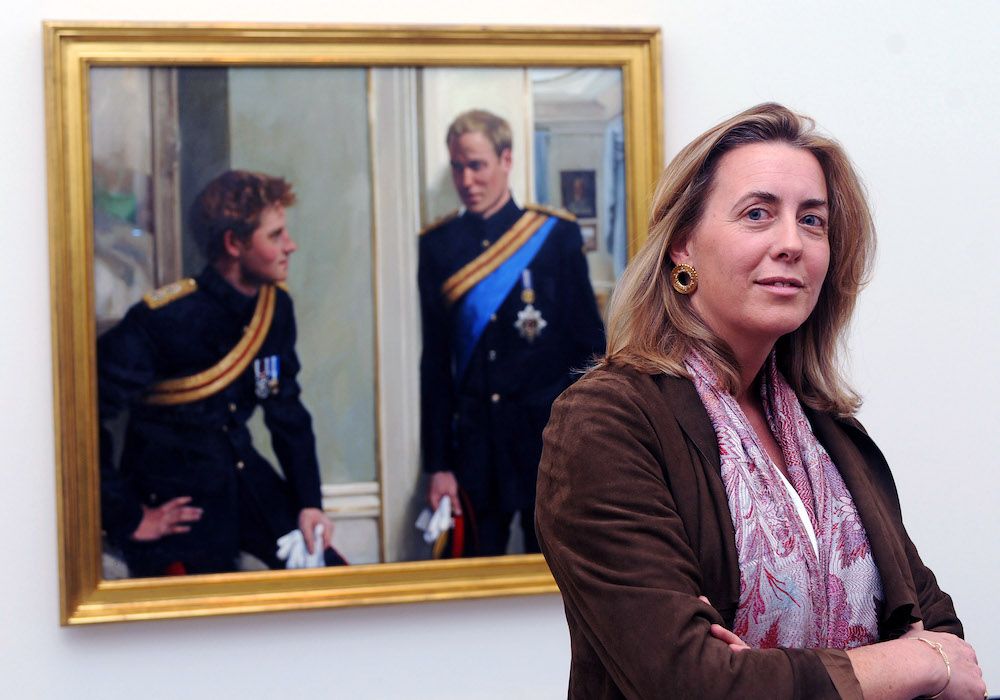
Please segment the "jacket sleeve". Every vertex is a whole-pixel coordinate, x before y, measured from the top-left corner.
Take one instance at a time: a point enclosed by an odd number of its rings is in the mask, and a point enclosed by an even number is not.
[[[115,457],[121,447],[116,440],[122,429],[120,418],[125,415],[131,402],[144,392],[155,378],[155,345],[141,321],[147,310],[137,305],[129,311],[122,321],[99,338],[97,345],[97,360],[101,512],[102,526],[111,540],[119,544],[127,539],[137,528],[142,518],[141,501],[115,462]]]
[[[833,650],[767,649],[736,652],[710,635],[710,623],[725,624],[718,611],[697,599],[704,591],[700,566],[664,475],[671,466],[664,463],[663,440],[685,440],[671,417],[653,409],[631,379],[596,371],[567,390],[554,406],[545,437],[539,473],[536,518],[539,543],[564,598],[573,643],[574,667],[584,676],[601,666],[617,688],[627,698],[695,697],[704,699],[740,697],[797,698],[862,697],[845,652]],[[692,445],[674,445],[673,453],[696,450]],[[587,696],[589,691],[571,688],[571,695]],[[677,470],[693,468],[677,463]]]
[[[322,508],[321,483],[314,433],[310,414],[301,401],[301,389],[297,380],[300,364],[295,351],[296,329],[290,296],[279,297],[279,303],[289,304],[287,312],[282,314],[283,327],[272,329],[284,340],[280,356],[280,378],[278,394],[263,401],[264,421],[270,433],[273,449],[300,509],[309,507]]]
[[[430,242],[426,233],[419,241],[420,257],[418,275],[422,328],[422,352],[420,366],[421,426],[421,448],[423,455],[423,469],[426,473],[454,470],[454,460],[452,446],[452,422],[454,410],[455,390],[452,374],[452,356],[451,333],[447,310],[441,297],[438,278],[434,273],[429,250]]]
[[[904,533],[908,563],[912,572],[920,609],[920,615],[925,629],[941,632],[946,632],[964,638],[964,629],[955,611],[951,597],[940,589],[935,576],[931,570],[925,566],[908,535]]]

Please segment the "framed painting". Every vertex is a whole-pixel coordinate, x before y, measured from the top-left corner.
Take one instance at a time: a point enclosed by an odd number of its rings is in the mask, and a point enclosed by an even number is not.
[[[45,39],[53,346],[62,622],[72,624],[554,592],[555,586],[540,555],[524,553],[515,531],[503,556],[434,559],[440,550],[413,525],[427,505],[426,477],[421,470],[420,385],[421,316],[417,296],[418,232],[461,205],[445,134],[455,115],[475,108],[503,115],[512,133],[509,191],[516,201],[579,210],[591,285],[602,309],[631,252],[642,242],[650,193],[663,160],[659,31],[639,28],[354,26],[46,22]],[[213,264],[189,215],[212,180],[229,171],[272,174],[293,185],[296,204],[287,207],[287,227],[298,249],[277,298],[294,299],[299,399],[312,419],[320,485],[318,507],[333,524],[333,546],[350,565],[279,570],[244,550],[228,569],[204,573],[143,571],[114,534],[112,481],[127,462],[134,425],[146,412],[138,403],[108,412],[101,344],[149,299],[179,296]],[[263,464],[286,466],[287,458],[267,409],[248,411],[240,421]],[[244,369],[262,372],[278,386],[277,354]],[[168,497],[146,489],[143,509]],[[152,352],[168,353],[169,337],[152,342]],[[196,448],[188,444],[169,459],[184,461]]]

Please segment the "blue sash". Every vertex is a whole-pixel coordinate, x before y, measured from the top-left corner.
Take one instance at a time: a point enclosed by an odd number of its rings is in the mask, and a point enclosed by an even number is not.
[[[534,258],[558,221],[557,217],[551,215],[526,242],[502,264],[466,293],[460,302],[456,314],[456,330],[453,342],[456,381],[461,379],[471,358],[472,353],[492,315],[499,307],[515,285],[522,272]]]

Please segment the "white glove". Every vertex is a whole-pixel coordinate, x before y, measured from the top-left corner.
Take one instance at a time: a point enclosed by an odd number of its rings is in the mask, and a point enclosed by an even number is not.
[[[454,526],[450,498],[447,494],[440,499],[438,508],[432,514],[429,508],[425,508],[420,514],[415,523],[416,527],[423,531],[423,539],[429,544],[435,542],[441,534]]]
[[[307,548],[301,531],[297,528],[282,536],[276,541],[277,547],[276,557],[286,562],[286,569],[305,568],[316,568],[325,566],[323,540],[324,525],[317,523],[314,532],[314,552],[310,554]]]

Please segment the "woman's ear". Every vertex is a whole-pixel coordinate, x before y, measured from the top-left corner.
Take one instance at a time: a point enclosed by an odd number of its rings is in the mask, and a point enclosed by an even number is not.
[[[693,253],[692,236],[688,235],[677,241],[671,243],[669,250],[669,254],[671,261],[675,264],[685,263],[692,264]]]

